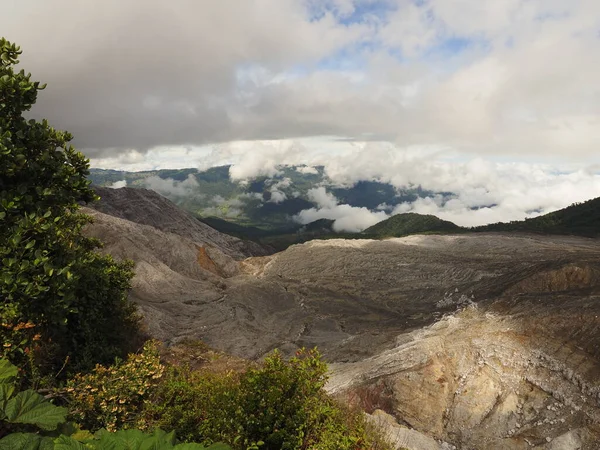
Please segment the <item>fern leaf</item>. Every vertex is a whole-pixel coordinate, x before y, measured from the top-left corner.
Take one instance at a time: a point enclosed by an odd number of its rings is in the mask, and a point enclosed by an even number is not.
[[[116,433],[111,433],[103,429],[95,433],[96,440],[89,441],[89,444],[96,450],[122,450],[123,448],[120,439],[116,435]]]
[[[159,429],[156,429],[153,435],[147,437],[140,445],[139,450],[169,450],[173,448],[173,444],[175,440],[174,433],[167,433]]]
[[[55,430],[59,424],[65,422],[68,409],[55,406],[46,400],[43,396],[32,390],[28,390],[19,393],[8,401],[5,408],[6,419],[11,423],[30,424],[35,425],[44,430]]]

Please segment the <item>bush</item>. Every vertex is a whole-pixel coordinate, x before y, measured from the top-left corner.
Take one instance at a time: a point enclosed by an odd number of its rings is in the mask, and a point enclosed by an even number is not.
[[[268,356],[260,367],[251,368],[242,373],[215,373],[203,371],[192,371],[185,367],[160,365],[157,347],[149,344],[142,355],[131,355],[128,361],[109,368],[99,367],[90,375],[79,377],[69,384],[68,395],[77,420],[92,430],[103,428],[136,427],[148,432],[156,428],[174,430],[179,438],[188,442],[227,442],[236,449],[352,449],[385,448],[368,429],[361,413],[342,407],[324,392],[323,388],[327,378],[327,367],[318,352],[302,350],[287,362],[277,351]]]
[[[78,212],[80,202],[88,202],[97,198],[88,185],[89,161],[69,144],[72,137],[69,133],[55,130],[45,121],[25,120],[24,113],[36,103],[38,91],[44,88],[23,71],[15,72],[20,48],[0,38],[0,259],[2,266],[0,273],[0,341],[5,356],[27,373],[29,385],[44,375],[51,378],[71,372],[91,369],[96,363],[111,363],[116,355],[124,355],[124,345],[136,331],[138,319],[127,299],[129,284],[132,275],[130,263],[118,263],[93,251],[100,243],[82,235],[82,228],[92,219]]]
[[[89,374],[77,375],[67,383],[66,392],[68,396],[72,419],[87,429],[96,430],[103,428],[112,431],[122,428],[130,428],[135,426],[139,414],[142,410],[146,402],[151,401],[155,396],[155,392],[163,376],[165,368],[160,362],[157,342],[149,341],[144,347],[143,353],[130,355],[126,361],[117,363],[108,367],[99,365]]]
[[[230,450],[230,447],[223,444],[216,444],[208,447],[198,444],[177,444],[174,432],[166,433],[157,429],[151,434],[145,434],[138,430],[120,430],[113,433],[103,430],[93,435],[74,424],[66,423],[67,409],[55,406],[38,393],[32,390],[16,392],[15,380],[18,369],[5,359],[0,359],[0,448],[15,450],[82,450],[86,449],[137,450]]]

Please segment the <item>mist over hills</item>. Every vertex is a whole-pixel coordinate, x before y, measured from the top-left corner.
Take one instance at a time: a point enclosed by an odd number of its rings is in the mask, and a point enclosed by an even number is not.
[[[433,233],[497,232],[529,233],[555,235],[570,235],[592,237],[598,237],[600,233],[600,197],[585,202],[574,204],[566,208],[540,216],[520,221],[501,222],[473,228],[461,227],[451,222],[442,220],[434,216],[409,213],[395,215],[363,231],[359,236],[373,238],[399,237],[412,234]]]
[[[404,205],[434,197],[450,203],[455,196],[450,192],[436,193],[417,187],[399,189],[390,184],[376,181],[361,181],[349,186],[339,186],[329,180],[322,167],[296,166],[280,166],[280,174],[273,177],[259,177],[242,182],[231,180],[228,165],[201,171],[191,169],[132,172],[92,169],[90,177],[95,186],[116,187],[126,186],[138,189],[150,189],[162,195],[189,212],[197,219],[217,230],[244,240],[257,242],[268,252],[281,251],[291,245],[316,239],[345,238],[368,238],[377,239],[423,233],[455,233],[493,231],[509,232],[514,231],[551,234],[568,234],[597,237],[600,223],[600,199],[595,199],[538,217],[504,223],[500,222],[477,227],[462,227],[434,215],[402,212]],[[110,189],[103,189],[103,195],[113,195]]]
[[[301,226],[320,219],[334,220],[333,229],[338,232],[359,232],[384,219],[399,205],[434,196],[451,199],[452,193],[437,193],[423,189],[419,186],[396,187],[391,184],[378,181],[362,181],[349,185],[338,185],[328,178],[322,166],[283,166],[278,167],[279,174],[271,177],[262,176],[236,182],[230,178],[230,166],[221,166],[202,171],[191,169],[132,172],[92,169],[89,177],[95,186],[120,187],[125,186],[152,189],[169,199],[179,206],[203,218],[214,217],[243,226],[258,227],[265,230],[282,229],[297,229]]]

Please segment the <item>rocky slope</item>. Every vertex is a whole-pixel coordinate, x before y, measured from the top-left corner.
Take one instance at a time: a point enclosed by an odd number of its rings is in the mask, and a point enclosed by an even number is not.
[[[248,257],[268,254],[270,251],[253,242],[243,240],[221,233],[200,221],[191,214],[179,208],[169,200],[152,190],[137,188],[127,188],[113,189],[94,186],[94,190],[102,199],[91,206],[96,210],[112,216],[151,226],[162,231],[173,233],[199,243],[204,243],[220,249],[224,253],[237,259]]]
[[[316,241],[291,247],[279,254],[236,261],[232,243],[220,248],[221,236],[202,239],[163,220],[162,230],[148,225],[150,218],[133,218],[145,224],[93,211],[96,221],[87,232],[106,241],[105,251],[135,260],[136,268],[132,297],[141,307],[150,333],[170,343],[190,336],[238,356],[257,359],[275,347],[291,352],[299,346],[317,346],[334,365],[329,391],[352,401],[383,418],[407,448],[457,447],[463,449],[596,449],[600,447],[600,241],[585,238],[490,234],[447,236],[414,236],[383,241],[357,240]]]

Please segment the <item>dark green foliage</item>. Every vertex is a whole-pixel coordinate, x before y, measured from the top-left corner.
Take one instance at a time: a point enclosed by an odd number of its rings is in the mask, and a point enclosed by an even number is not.
[[[302,232],[307,233],[331,233],[333,230],[333,225],[335,221],[330,219],[319,219],[309,223],[305,225],[301,228]]]
[[[596,198],[582,203],[577,203],[563,209],[541,216],[521,221],[515,221],[508,223],[497,223],[473,228],[473,231],[493,231],[512,232],[517,231],[550,234],[564,234],[594,237],[600,236],[600,198]]]
[[[367,429],[363,417],[358,413],[342,408],[324,392],[327,368],[316,351],[301,351],[287,362],[276,352],[266,358],[261,366],[251,368],[242,373],[215,373],[204,371],[195,372],[186,368],[161,365],[155,346],[150,346],[140,355],[133,355],[124,363],[111,367],[99,367],[91,374],[79,377],[69,385],[68,395],[75,419],[93,430],[103,427],[113,430],[124,426],[150,431],[157,428],[174,430],[179,438],[185,441],[208,442],[227,442],[237,449],[329,449],[333,450],[375,448],[384,448]]]
[[[262,238],[284,234],[294,233],[299,230],[301,226],[298,224],[286,228],[266,229],[250,226],[245,226],[216,217],[205,217],[198,219],[202,222],[221,232],[245,239],[258,241]]]
[[[55,406],[38,393],[32,390],[17,392],[15,384],[17,368],[5,359],[0,359],[0,450],[82,450],[86,449],[111,450],[209,450],[230,450],[230,447],[223,444],[217,444],[206,447],[196,443],[178,444],[174,432],[166,433],[157,428],[151,435],[134,429],[117,431],[112,433],[102,429],[94,435],[80,429],[77,425],[67,422],[67,408]]]
[[[0,419],[3,423],[0,427],[0,436],[9,432],[27,431],[27,427],[31,425],[46,431],[56,430],[60,424],[65,422],[68,409],[55,406],[50,403],[42,396],[33,390],[17,391],[15,384],[18,372],[16,367],[5,359],[0,359]]]
[[[462,229],[454,223],[440,219],[432,215],[425,215],[414,213],[404,213],[395,215],[363,231],[362,237],[384,238],[391,237],[396,237],[427,232],[435,232],[439,233],[452,232],[457,232]]]
[[[143,422],[165,428],[175,429],[182,438],[193,440],[222,440],[240,449],[259,447],[266,450],[303,448],[340,450],[347,449],[374,448],[377,441],[366,431],[364,419],[358,413],[345,410],[324,393],[323,387],[327,379],[327,367],[316,351],[301,351],[287,362],[276,352],[267,357],[261,367],[248,369],[245,373],[225,376],[214,374],[191,373],[174,368],[172,374],[159,388],[156,401],[148,402]]]
[[[270,192],[267,199],[265,196],[265,202],[254,208],[246,208],[245,213],[251,220],[257,222],[263,217],[271,217],[274,223],[281,224],[289,223],[292,216],[298,214],[300,211],[314,207],[314,204],[302,198],[289,198],[279,203],[267,202],[270,198]]]
[[[96,199],[87,179],[89,161],[70,145],[71,134],[53,129],[46,121],[27,120],[22,116],[35,102],[42,87],[23,71],[15,72],[14,65],[18,63],[19,48],[1,38],[0,43],[0,199],[0,343],[6,356],[33,375],[57,374],[66,363],[67,371],[89,368],[96,362],[109,362],[119,352],[126,330],[134,330],[136,323],[134,312],[127,300],[127,290],[131,276],[130,265],[116,263],[110,257],[102,256],[92,251],[99,243],[82,235],[82,227],[91,220],[78,212],[79,203]]]
[[[341,237],[332,228],[334,220],[320,219],[305,225],[296,223],[283,227],[271,229],[265,229],[249,226],[245,226],[230,222],[217,217],[207,217],[199,219],[204,223],[219,231],[242,239],[254,241],[275,252],[282,251],[291,245],[306,242],[315,239],[331,237]]]

